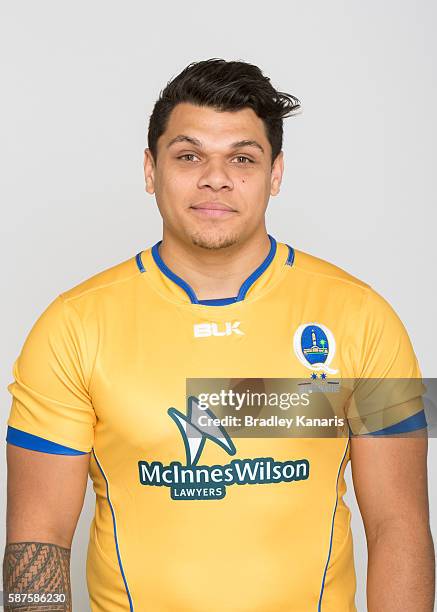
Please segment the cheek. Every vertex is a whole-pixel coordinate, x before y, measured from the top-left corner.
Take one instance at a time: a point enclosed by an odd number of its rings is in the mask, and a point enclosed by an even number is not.
[[[254,222],[258,219],[265,213],[270,194],[270,183],[263,177],[255,177],[247,175],[239,178],[234,183],[234,196],[235,201],[240,203],[242,215],[246,223],[251,218]]]
[[[178,174],[174,173],[168,177],[166,181],[166,191],[172,195],[172,197],[180,201],[184,199],[188,195],[194,191],[196,183],[194,176],[188,176],[188,173],[182,173]]]
[[[178,208],[177,204],[181,204],[190,199],[190,194],[193,190],[192,183],[184,176],[180,176],[173,173],[163,173],[159,178],[159,180],[156,191],[158,196],[166,208]]]
[[[238,177],[236,181],[234,181],[234,185],[240,192],[243,197],[251,201],[256,200],[258,201],[267,198],[270,192],[270,178],[263,175],[253,175],[247,174],[247,175]]]

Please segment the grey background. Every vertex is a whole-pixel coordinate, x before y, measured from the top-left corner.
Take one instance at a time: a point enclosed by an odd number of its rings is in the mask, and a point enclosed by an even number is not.
[[[305,112],[285,122],[286,175],[280,196],[271,200],[268,220],[270,233],[300,249],[333,262],[367,282],[388,299],[407,326],[425,376],[437,377],[434,272],[433,257],[436,221],[435,145],[436,141],[436,3],[419,0],[284,1],[266,2],[171,3],[80,1],[72,3],[41,0],[0,3],[1,87],[1,262],[2,314],[1,421],[4,432],[11,399],[5,387],[11,380],[11,366],[34,320],[58,293],[152,244],[160,237],[161,224],[155,201],[143,191],[142,160],[148,117],[160,89],[189,62],[210,57],[245,60],[258,64],[278,88],[301,97]],[[89,525],[93,511],[93,494],[89,489],[73,546],[72,574],[75,610],[88,610],[85,580],[85,556]],[[346,499],[352,510],[358,587],[357,602],[359,612],[365,611],[366,548],[363,529],[351,486],[349,465],[347,472],[348,491]],[[430,489],[432,526],[435,534],[437,517],[436,439],[430,440]],[[5,468],[2,450],[1,491],[5,496]],[[0,505],[3,524],[4,503]]]

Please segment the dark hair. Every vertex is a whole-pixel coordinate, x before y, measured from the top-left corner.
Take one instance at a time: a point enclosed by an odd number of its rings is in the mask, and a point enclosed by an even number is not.
[[[223,59],[212,58],[207,60],[191,63],[169,82],[161,92],[150,117],[148,133],[148,146],[155,160],[157,156],[157,141],[166,129],[170,113],[178,103],[186,102],[201,106],[209,106],[221,111],[236,111],[243,108],[249,107],[263,120],[272,150],[272,162],[281,150],[283,135],[283,119],[295,113],[301,106],[300,101],[292,95],[277,91],[272,85],[269,78],[265,76],[257,66],[241,61],[227,61]]]

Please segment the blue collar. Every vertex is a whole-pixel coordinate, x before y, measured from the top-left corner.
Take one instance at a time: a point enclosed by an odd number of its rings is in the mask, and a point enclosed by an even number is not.
[[[244,300],[247,293],[250,288],[261,275],[268,267],[273,260],[276,253],[277,244],[274,238],[269,235],[270,245],[270,249],[266,258],[254,272],[244,281],[239,290],[237,296],[228,298],[219,298],[215,299],[199,300],[191,286],[181,278],[169,269],[162,259],[159,253],[159,247],[162,241],[157,242],[152,248],[151,252],[154,260],[161,272],[178,285],[186,292],[189,297],[192,304],[199,304],[213,306],[218,306],[230,304]]]

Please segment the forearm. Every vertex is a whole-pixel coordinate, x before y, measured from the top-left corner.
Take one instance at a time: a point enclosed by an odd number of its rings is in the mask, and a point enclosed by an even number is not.
[[[430,612],[434,611],[435,575],[435,558],[432,537],[428,527],[422,527],[417,531],[406,525],[402,528],[389,528],[382,530],[374,537],[368,540],[368,563],[367,594],[368,612]]]
[[[71,612],[70,557],[70,549],[49,543],[30,542],[7,543],[3,564],[3,574],[4,608],[5,612]]]

